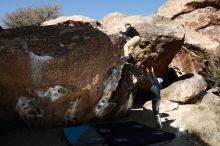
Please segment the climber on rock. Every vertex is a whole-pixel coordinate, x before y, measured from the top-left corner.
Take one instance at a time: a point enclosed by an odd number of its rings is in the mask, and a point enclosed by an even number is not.
[[[124,46],[124,55],[123,57],[124,61],[128,61],[129,59],[129,57],[135,47],[139,45],[141,41],[141,39],[140,35],[137,30],[133,27],[132,27],[130,23],[126,23],[125,25],[126,31],[124,32],[120,31],[121,34],[126,36],[128,39],[127,43]]]
[[[161,99],[160,94],[160,90],[163,80],[162,78],[157,78],[154,72],[154,70],[152,66],[150,72],[148,68],[146,70],[148,79],[150,83],[150,90],[152,101],[152,108],[154,116],[156,120],[156,125],[159,130],[160,128],[161,130],[162,126],[159,113],[160,99]]]

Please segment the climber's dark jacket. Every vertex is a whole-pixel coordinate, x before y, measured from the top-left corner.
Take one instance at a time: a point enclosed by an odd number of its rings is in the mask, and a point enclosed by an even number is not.
[[[133,38],[135,36],[140,36],[140,35],[137,30],[133,27],[130,26],[130,28],[129,26],[125,32],[120,31],[120,33],[126,36],[127,37]]]

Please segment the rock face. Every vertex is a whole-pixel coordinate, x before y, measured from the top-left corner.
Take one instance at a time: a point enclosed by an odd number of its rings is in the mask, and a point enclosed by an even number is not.
[[[217,51],[220,47],[219,35],[220,15],[219,11],[220,7],[220,0],[180,0],[182,1],[174,0],[168,0],[165,4],[158,9],[156,13],[157,15],[162,16],[171,20],[176,23],[183,25],[185,32],[185,38],[184,45],[181,51],[176,56],[170,66],[177,68],[178,71],[184,73],[193,72],[197,72],[201,71],[204,67],[202,60],[204,59],[206,53],[216,54]],[[180,62],[177,65],[176,62]],[[184,51],[187,49],[189,51]]]
[[[121,50],[124,42],[123,39],[117,36],[108,36],[102,32],[91,27],[48,26],[44,27],[32,27],[6,30],[0,34],[0,93],[0,110],[1,126],[18,121],[17,113],[23,120],[31,125],[42,126],[48,127],[61,124],[76,123],[87,121],[97,116],[100,111],[96,111],[96,108],[99,104],[99,100],[105,98],[106,103],[109,99],[111,94],[116,88],[121,76],[123,67],[119,65],[115,70],[111,70],[119,64]],[[121,102],[125,102],[121,98]]]
[[[206,83],[204,78],[200,75],[194,75],[193,77],[178,81],[172,84],[166,88],[161,90],[161,98],[180,103],[193,103],[201,93],[205,91],[207,87],[207,83]]]
[[[100,23],[102,24],[104,31],[108,34],[114,34],[119,32],[121,28],[122,30],[126,29],[124,27],[125,23],[129,23],[133,25],[136,24],[141,24],[146,23],[153,24],[155,22],[159,21],[163,19],[162,17],[154,16],[149,16],[151,17],[138,15],[132,16],[128,16],[121,13],[120,13],[114,12],[116,13],[111,13],[106,16],[105,17],[101,19]]]
[[[159,16],[154,15],[149,17],[145,16],[128,16],[118,13],[112,13],[105,17],[100,21],[103,27],[103,31],[109,34],[118,34],[119,30],[124,28],[124,23],[129,23],[137,29],[140,34],[142,39],[142,43],[146,44],[141,47],[136,47],[133,52],[134,62],[137,66],[143,65],[144,68],[152,66],[154,67],[157,75],[162,77],[167,74],[168,66],[177,52],[178,52],[183,44],[184,32],[183,27],[169,20]]]
[[[55,19],[46,21],[42,23],[42,26],[55,25],[61,25],[76,26],[86,26],[99,27],[100,25],[101,24],[97,21],[91,18],[85,16],[79,15],[75,15],[73,16],[62,16]]]
[[[220,8],[219,0],[181,0],[183,1],[175,0],[168,0],[165,4],[158,9],[156,13],[158,15],[163,16],[167,18],[174,19],[179,16],[183,14],[189,13],[195,10],[200,8],[204,8],[208,6],[210,6],[214,7],[218,9]]]
[[[198,73],[198,72],[203,70],[204,67],[203,62],[204,51],[202,51],[199,49],[189,50],[185,47],[183,46],[180,51],[176,54],[170,65],[171,69],[172,67],[176,72],[178,76],[182,76],[183,74],[190,73]],[[195,52],[197,53],[194,53]]]

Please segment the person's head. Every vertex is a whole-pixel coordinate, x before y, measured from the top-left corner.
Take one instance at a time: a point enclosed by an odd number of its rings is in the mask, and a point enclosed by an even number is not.
[[[130,23],[126,23],[125,26],[126,29],[132,26],[131,25]]]

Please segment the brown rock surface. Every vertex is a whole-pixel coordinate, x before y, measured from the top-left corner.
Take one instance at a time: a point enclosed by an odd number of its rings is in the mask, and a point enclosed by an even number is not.
[[[28,123],[48,127],[65,123],[74,123],[86,121],[95,117],[93,111],[100,98],[108,91],[106,87],[111,86],[111,82],[102,85],[106,78],[110,74],[113,66],[117,65],[120,59],[121,48],[123,47],[123,41],[120,37],[114,36],[108,36],[102,32],[91,27],[45,26],[47,27],[31,27],[7,30],[0,34],[0,105],[1,127],[5,124],[9,125],[17,121],[17,112],[21,118]],[[120,78],[120,72],[117,77]]]
[[[142,37],[142,42],[145,42],[150,43],[143,48],[138,47],[134,49],[133,54],[132,54],[134,58],[135,64],[140,64],[144,66],[144,68],[152,66],[155,68],[155,72],[156,72],[158,76],[163,77],[166,75],[168,66],[177,52],[178,52],[181,47],[183,43],[183,32],[181,32],[181,31],[181,27],[175,26],[171,24],[168,22],[160,21],[162,22],[157,22],[156,25],[152,24],[144,23],[134,24],[134,26],[140,33]],[[174,31],[178,29],[180,30],[180,31]],[[169,25],[170,27],[167,26]]]
[[[178,76],[180,76],[186,73],[190,73],[188,72],[194,73],[198,73],[198,72],[203,70],[204,67],[203,62],[203,56],[204,52],[199,49],[189,50],[187,48],[183,47],[182,48],[175,56],[173,60],[170,65],[176,72]]]
[[[205,91],[207,87],[207,83],[206,83],[204,78],[200,75],[196,75],[196,73],[193,77],[182,80],[175,82],[166,88],[161,90],[161,98],[164,99],[165,99],[180,103],[190,103],[195,102],[197,98],[201,93]]]

